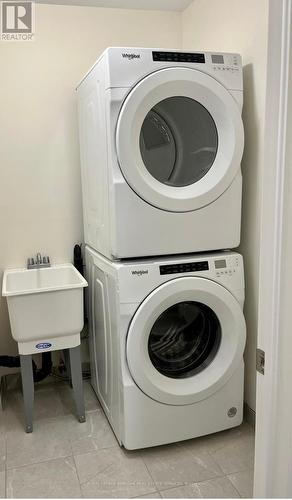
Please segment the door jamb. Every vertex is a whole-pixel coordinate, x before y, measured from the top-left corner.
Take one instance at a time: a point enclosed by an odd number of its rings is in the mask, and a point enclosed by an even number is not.
[[[287,209],[287,194],[285,190],[289,168],[288,145],[287,126],[289,118],[288,113],[288,98],[292,96],[292,88],[289,92],[289,68],[292,72],[290,47],[291,41],[291,0],[269,0],[269,30],[267,72],[267,85],[265,131],[265,171],[263,179],[262,218],[260,254],[259,320],[258,325],[258,347],[265,351],[265,375],[257,374],[257,404],[254,497],[290,497],[292,492],[291,467],[291,447],[292,425],[287,423],[288,408],[292,408],[292,388],[288,394],[287,385],[283,384],[283,374],[288,375],[284,346],[287,342],[288,331],[282,328],[283,301],[284,293],[283,267],[284,247],[288,236],[285,221],[285,206]],[[281,443],[278,437],[282,434]]]

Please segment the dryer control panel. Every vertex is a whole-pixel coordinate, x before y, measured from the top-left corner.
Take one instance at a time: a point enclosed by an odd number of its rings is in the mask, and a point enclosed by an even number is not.
[[[205,63],[205,57],[204,53],[196,53],[178,52],[168,51],[170,52],[160,51],[153,51],[152,53],[153,61],[158,61],[177,62],[200,63]]]
[[[152,73],[161,69],[177,67],[185,67],[194,70],[198,70],[215,78],[229,90],[243,92],[242,70],[241,58],[239,54],[234,53],[182,50],[175,49],[128,47],[109,47],[101,56],[85,77],[85,79],[90,78],[101,78],[102,81],[101,88],[107,89],[112,88],[126,88],[131,89],[139,82]]]

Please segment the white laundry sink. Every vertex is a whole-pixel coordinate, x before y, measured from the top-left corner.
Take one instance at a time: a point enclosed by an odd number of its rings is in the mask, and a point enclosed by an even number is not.
[[[74,345],[80,345],[80,332],[83,327],[83,288],[87,286],[87,282],[72,264],[64,264],[40,269],[11,269],[4,272],[2,291],[2,295],[7,297],[12,336],[18,343],[20,354],[25,354],[49,350],[61,349],[67,347],[69,335]]]

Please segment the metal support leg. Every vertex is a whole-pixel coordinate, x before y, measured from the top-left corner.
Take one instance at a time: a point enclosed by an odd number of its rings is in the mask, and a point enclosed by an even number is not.
[[[86,419],[85,416],[84,397],[83,390],[82,369],[80,351],[80,346],[69,349],[71,370],[72,384],[74,393],[74,397],[76,406],[77,414],[79,422],[85,422]]]
[[[0,409],[3,410],[4,408],[4,396],[6,389],[6,377],[7,376],[3,375],[1,376],[0,377]]]
[[[23,392],[24,404],[25,415],[26,425],[26,432],[28,433],[32,432],[33,428],[33,415],[34,393],[34,382],[33,378],[32,357],[31,355],[20,355],[21,372]]]
[[[69,379],[69,383],[72,389],[72,380],[71,371],[70,360],[69,349],[65,349],[63,350],[64,356],[64,358],[66,370],[67,375]]]

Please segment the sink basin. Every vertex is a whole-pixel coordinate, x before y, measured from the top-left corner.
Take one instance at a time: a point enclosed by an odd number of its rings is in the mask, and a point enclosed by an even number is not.
[[[20,355],[43,351],[66,348],[70,336],[71,344],[80,345],[80,332],[83,327],[83,288],[87,286],[87,282],[72,264],[64,264],[40,269],[11,269],[4,272],[2,291],[2,295],[7,297],[12,336],[18,343]]]

